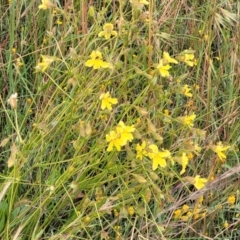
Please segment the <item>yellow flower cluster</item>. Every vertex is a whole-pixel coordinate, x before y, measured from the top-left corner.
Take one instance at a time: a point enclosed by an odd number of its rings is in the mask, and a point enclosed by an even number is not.
[[[142,141],[142,143],[136,145],[136,158],[142,160],[143,160],[143,156],[148,157],[152,160],[152,170],[156,170],[158,166],[165,168],[167,164],[167,159],[170,160],[172,165],[176,162],[178,162],[182,167],[182,169],[180,173],[181,175],[185,172],[190,160],[193,156],[193,154],[198,154],[201,150],[201,148],[196,144],[192,143],[188,143],[188,146],[186,146],[186,152],[182,152],[181,156],[172,157],[170,152],[169,150],[165,150],[159,151],[157,146],[155,144],[151,144],[147,145],[146,141]],[[202,188],[201,187],[201,181],[197,178],[193,181],[195,182],[198,189]]]
[[[204,218],[206,215],[206,211],[202,211],[202,202],[198,202],[200,203],[195,207],[191,209],[187,204],[184,204],[181,208],[174,211],[174,219],[176,220],[180,219],[185,222],[191,220],[189,219],[193,219],[196,220],[200,218]]]
[[[126,126],[123,121],[120,121],[116,127],[115,130],[110,131],[110,133],[106,135],[106,140],[109,144],[107,150],[108,151],[113,151],[114,147],[118,150],[116,151],[120,151],[122,147],[126,145],[127,143],[132,141],[133,139],[133,133],[135,130],[135,129],[134,125],[130,126]]]
[[[172,67],[168,64],[171,63],[178,64],[178,61],[175,59],[171,57],[170,56],[168,52],[163,52],[163,58],[160,60],[158,66],[157,64],[157,68],[159,72],[159,74],[163,77],[169,77],[170,75],[169,71],[171,68]]]
[[[90,59],[85,62],[85,66],[88,67],[93,67],[93,69],[107,68],[111,68],[112,66],[113,65],[107,62],[103,61],[102,53],[99,51],[92,51],[90,55]],[[106,40],[110,39],[112,35],[113,36],[117,36],[117,32],[114,30],[113,29],[113,24],[109,23],[105,23],[103,27],[103,31],[99,32],[98,36],[101,37],[105,37]]]
[[[196,60],[194,55],[194,51],[190,50],[183,50],[185,51],[181,52],[177,58],[180,61],[191,67],[195,66],[196,64],[197,66],[197,60]]]
[[[193,51],[189,50],[185,50],[179,54],[175,59],[170,56],[168,52],[163,52],[163,58],[161,59],[160,60],[158,65],[157,66],[159,73],[162,77],[169,77],[170,75],[169,70],[172,68],[170,64],[176,64],[180,63],[178,61],[185,63],[187,65],[192,67],[197,64],[197,61],[194,56]],[[188,85],[185,85],[182,90],[183,94],[189,97],[191,97],[190,88],[189,90]]]

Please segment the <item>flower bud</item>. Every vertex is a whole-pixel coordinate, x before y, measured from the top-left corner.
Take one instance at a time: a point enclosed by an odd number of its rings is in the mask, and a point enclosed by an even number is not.
[[[17,93],[14,93],[14,95],[13,93],[7,101],[8,103],[11,107],[11,108],[15,110],[16,108],[17,110]]]

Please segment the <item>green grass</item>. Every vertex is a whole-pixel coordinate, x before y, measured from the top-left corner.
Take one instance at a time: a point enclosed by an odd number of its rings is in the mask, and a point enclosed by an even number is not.
[[[162,239],[240,239],[239,165],[240,91],[239,37],[240,33],[239,16],[240,6],[237,1],[152,1],[139,10],[128,1],[95,1],[75,0],[72,5],[59,1],[53,1],[56,7],[43,10],[38,8],[42,1],[12,1],[0,0],[0,82],[1,94],[0,127],[0,239],[28,240],[47,239]],[[109,144],[105,136],[115,129],[120,121],[135,128],[132,137],[127,134],[120,150],[107,151]],[[112,64],[111,68],[94,69],[85,65],[94,50],[101,51],[104,61]],[[170,76],[162,77],[158,70],[164,50],[180,63],[171,65]],[[160,165],[154,170],[151,144],[157,146],[161,155],[164,150],[170,150],[171,158],[159,158]],[[119,102],[110,109],[101,109],[100,95],[107,92]],[[98,36],[105,23],[112,23],[117,34],[108,40]],[[206,186],[198,190],[194,185],[196,174],[208,180]],[[185,50],[194,55],[194,66],[189,66],[182,61]],[[148,144],[142,160],[138,159],[136,147],[144,141]],[[230,147],[223,151],[227,158],[220,159],[216,149],[219,142]],[[183,125],[183,118],[193,114],[197,115],[192,125]],[[16,91],[18,95],[17,108],[10,104],[8,100]],[[183,94],[184,84],[189,86],[192,98]],[[188,159],[185,172],[181,174],[184,153]],[[50,59],[51,65],[43,61],[42,55]],[[45,70],[41,72],[41,62],[47,65]],[[229,197],[236,198],[232,205]],[[176,210],[182,210],[178,218]],[[197,145],[201,147],[201,152],[196,149]],[[63,24],[56,24],[58,18]],[[166,159],[166,166],[161,165]]]

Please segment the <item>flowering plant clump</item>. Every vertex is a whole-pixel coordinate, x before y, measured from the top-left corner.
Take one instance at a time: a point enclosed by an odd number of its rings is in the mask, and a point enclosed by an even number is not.
[[[229,236],[237,239],[239,220],[239,196],[237,175],[240,171],[238,142],[239,116],[239,72],[238,50],[240,29],[235,27],[240,22],[237,1],[206,1],[200,8],[197,0],[191,2],[191,8],[183,1],[161,1],[137,0],[101,1],[45,0],[31,1],[21,0],[15,1],[9,0],[0,6],[2,11],[1,26],[10,26],[10,32],[3,31],[3,35],[8,41],[1,43],[1,113],[0,137],[1,173],[0,208],[1,212],[0,239],[19,239],[29,235],[35,238],[107,239],[223,239]],[[25,228],[24,219],[32,222]],[[33,210],[39,206],[40,211]]]

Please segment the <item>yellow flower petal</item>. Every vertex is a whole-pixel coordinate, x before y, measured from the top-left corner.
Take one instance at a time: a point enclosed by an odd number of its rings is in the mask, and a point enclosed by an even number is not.
[[[163,54],[163,59],[165,64],[169,63],[173,63],[178,64],[178,61],[175,59],[171,57],[170,57],[169,53],[164,51]]]
[[[167,64],[168,65],[163,65],[163,63],[161,59],[160,62],[157,67],[157,68],[159,72],[162,77],[166,77],[170,76],[169,69],[171,69],[171,66]]]
[[[114,105],[118,103],[117,99],[115,98],[111,98],[110,93],[108,92],[106,93],[104,93],[100,95],[100,100],[102,100],[101,107],[102,111],[103,110],[107,108],[108,110],[112,110],[112,105]]]
[[[200,178],[200,177],[198,174],[194,179],[195,182],[194,185],[198,190],[204,187],[207,182],[207,179],[205,178]]]

